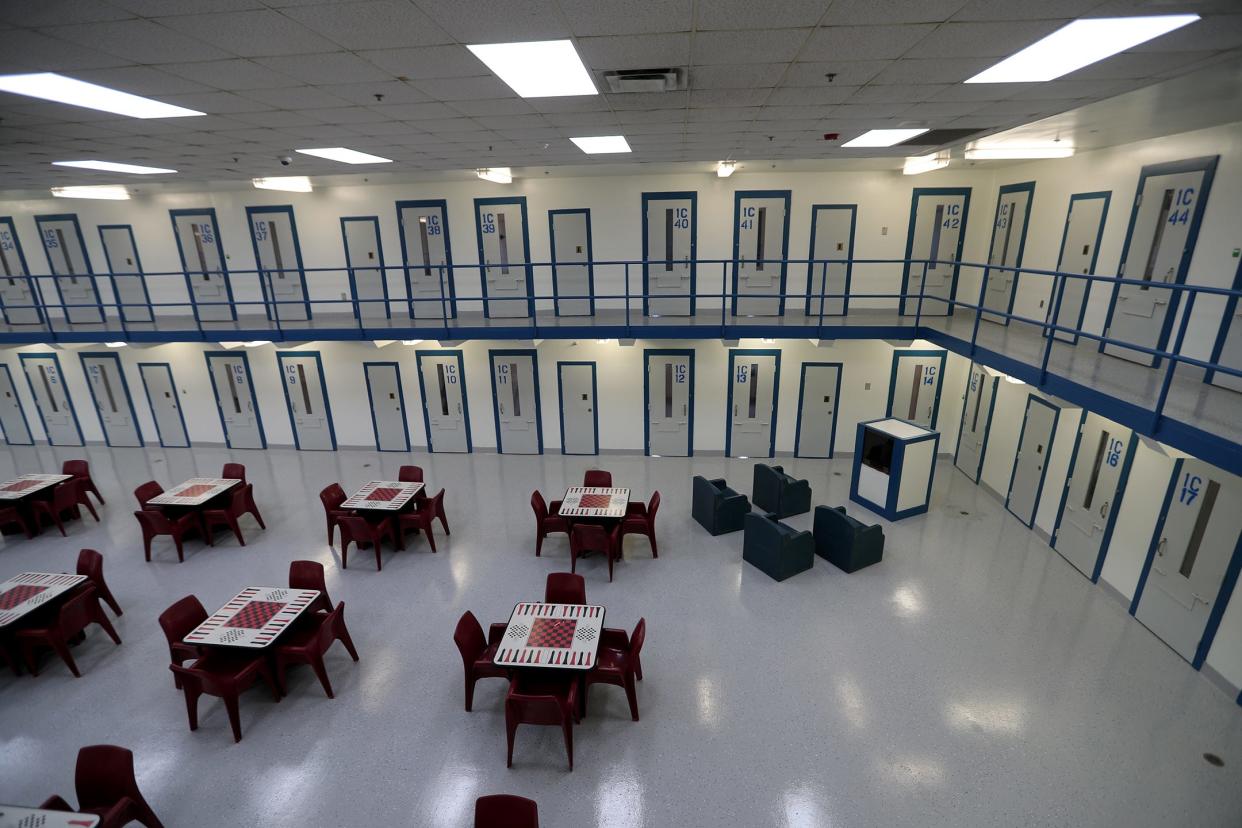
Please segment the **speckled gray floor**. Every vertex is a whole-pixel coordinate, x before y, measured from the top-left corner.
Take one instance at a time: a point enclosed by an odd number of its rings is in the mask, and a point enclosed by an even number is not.
[[[661,489],[660,560],[652,560],[643,539],[630,539],[614,584],[597,558],[584,562],[589,600],[607,605],[607,624],[631,628],[641,615],[649,622],[638,723],[631,722],[620,689],[596,687],[589,716],[576,731],[576,770],[567,773],[559,733],[529,726],[519,730],[513,770],[506,769],[501,680],[480,681],[473,714],[462,712],[461,665],[450,636],[457,617],[468,608],[484,622],[504,620],[515,601],[541,598],[545,575],[568,567],[567,542],[556,536],[534,558],[529,493],[536,484],[550,495],[579,480],[589,458],[417,455],[433,488],[446,487],[453,534],[434,556],[424,548],[387,555],[382,574],[363,554],[347,572],[325,541],[316,492],[332,479],[350,486],[395,473],[405,454],[329,453],[14,448],[0,454],[0,475],[57,468],[61,458],[88,455],[107,500],[102,524],[76,523],[67,542],[53,532],[32,541],[8,539],[0,549],[0,579],[24,570],[71,569],[80,546],[100,548],[111,585],[126,611],[116,626],[125,643],[117,649],[96,629],[77,651],[82,679],[53,663],[36,679],[0,673],[0,801],[35,804],[51,793],[73,794],[73,762],[79,745],[110,741],[135,750],[140,785],[168,828],[199,826],[468,826],[475,796],[508,791],[537,799],[543,826],[1238,826],[1242,814],[1242,710],[947,463],[940,465],[931,514],[889,527],[885,562],[849,577],[819,560],[812,570],[780,585],[740,561],[741,534],[711,538],[688,518],[691,473],[726,477],[749,490],[750,462],[713,458],[687,460],[605,456],[601,463],[638,494]],[[212,611],[244,585],[282,585],[294,557],[324,561],[332,599],[343,602],[362,660],[356,666],[338,646],[327,660],[338,698],[328,701],[308,670],[295,672],[290,695],[277,705],[260,689],[242,697],[243,742],[234,746],[220,702],[204,699],[199,732],[189,732],[156,617],[170,602],[192,591]],[[215,475],[225,458],[246,463],[269,529],[245,522],[248,548],[224,540],[213,550],[192,539],[184,565],[165,544],[144,564],[130,491],[149,477],[168,484],[196,474]],[[811,479],[817,503],[847,503],[848,460],[784,462],[789,470]],[[1226,759],[1222,769],[1202,760],[1208,750]]]

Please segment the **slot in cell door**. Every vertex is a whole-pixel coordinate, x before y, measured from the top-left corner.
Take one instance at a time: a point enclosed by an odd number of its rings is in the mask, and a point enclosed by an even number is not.
[[[315,352],[289,352],[277,354],[283,380],[282,384],[288,406],[297,450],[335,450],[336,442],[320,355]]]
[[[761,353],[742,351],[730,351],[730,392],[728,457],[769,457],[773,455],[776,421],[776,406],[779,383],[779,357],[774,353]]]
[[[1006,508],[1028,526],[1032,526],[1051,449],[1059,411],[1055,407],[1035,396],[1029,396],[1006,501]]]
[[[1094,275],[1111,193],[1074,194],[1071,198],[1056,269],[1060,273]],[[1058,306],[1056,292],[1050,301],[1048,311],[1050,318],[1055,306],[1056,312],[1055,324],[1066,328],[1080,329],[1090,291],[1090,281],[1058,276],[1056,289],[1061,293]],[[1053,336],[1062,341],[1077,342],[1077,333],[1069,331],[1053,331]]]
[[[560,417],[562,432],[562,454],[593,455],[598,454],[598,416],[596,408],[596,365],[592,362],[574,363],[562,362],[558,364],[561,412]]]
[[[137,447],[143,445],[136,419],[136,414],[119,357],[115,354],[99,354],[81,353],[81,361],[108,446],[120,446]]]
[[[200,210],[170,211],[177,243],[196,317],[200,321],[232,321],[236,319],[225,259],[214,210]]]
[[[264,290],[271,304],[269,315],[281,321],[307,321],[310,317],[307,290],[294,214],[291,207],[273,208],[251,208],[247,210],[256,259]]]
[[[362,319],[384,319],[390,316],[382,247],[379,232],[378,217],[363,217],[341,218],[341,224],[346,258],[353,292],[357,306],[357,315]]]
[[[460,352],[438,353],[418,353],[418,363],[430,452],[465,453],[471,450],[464,381],[464,374]]]
[[[887,416],[897,417],[928,428],[934,428],[938,412],[942,377],[945,360],[945,352],[897,351],[893,354],[892,382],[890,388]]]
[[[955,189],[916,189],[913,194],[906,258],[912,262],[905,264],[903,282],[907,296],[901,300],[901,314],[914,315],[918,309],[920,291],[923,297],[922,314],[929,316],[951,315],[952,307],[947,303],[952,299],[956,284],[968,213],[970,192],[969,188]]]
[[[145,280],[131,225],[105,225],[98,228],[112,280],[126,322],[152,322],[152,316]]]
[[[972,364],[966,394],[959,434],[959,441],[954,460],[955,465],[974,482],[978,483],[992,419],[993,407],[1000,377],[978,364]]]
[[[1238,544],[1242,523],[1242,494],[1238,479],[1196,459],[1184,459],[1176,467],[1166,513],[1155,538],[1155,550],[1146,580],[1133,611],[1137,618],[1184,658],[1199,667],[1211,643],[1206,636],[1209,618],[1221,595],[1222,583]]]
[[[586,209],[574,210],[549,210],[550,233],[552,244],[553,273],[556,297],[556,315],[561,316],[587,316],[593,314],[593,285],[590,211]]]
[[[1021,265],[1025,244],[1027,224],[1035,185],[1029,182],[1022,184],[1001,186],[994,221],[988,264],[992,266],[986,270],[987,285],[983,301],[984,308],[1008,313],[1012,311],[1019,278],[1018,270]],[[1009,320],[1005,317],[984,313],[982,319],[1006,325]]]
[[[0,364],[0,426],[3,430],[5,442],[9,445],[33,445],[33,440],[21,402],[14,384],[9,366]]]
[[[266,449],[266,444],[247,359],[244,355],[225,353],[206,353],[206,359],[221,419],[227,446],[233,449]]]
[[[646,401],[648,438],[647,453],[654,456],[691,456],[691,427],[693,415],[693,355],[688,353],[666,354],[647,353],[646,358],[647,381],[646,386],[647,397]]]
[[[835,420],[840,387],[841,367],[839,363],[804,363],[802,367],[798,422],[795,447],[795,456],[813,458],[832,458],[835,446]]]
[[[33,279],[30,275],[12,218],[0,218],[0,302],[3,306],[4,318],[7,323],[13,325],[43,324],[42,312],[38,305]]]
[[[67,321],[74,324],[103,322],[103,317],[99,306],[100,298],[76,214],[50,216],[36,216],[36,222]]]
[[[1077,449],[1068,479],[1063,512],[1052,545],[1066,560],[1088,577],[1093,577],[1110,520],[1122,496],[1120,489],[1122,475],[1133,449],[1129,430],[1094,414],[1088,414],[1079,432]]]
[[[491,352],[492,380],[499,452],[507,454],[540,454],[542,449],[540,426],[538,385],[534,353]]]
[[[446,203],[442,200],[397,202],[397,211],[410,306],[409,311],[411,318],[424,319],[441,319],[455,317],[452,259]]]
[[[169,363],[142,363],[138,365],[161,445],[165,447],[190,447],[190,442],[186,430],[177,390]]]
[[[742,316],[771,316],[780,314],[784,306],[788,236],[788,214],[790,195],[788,191],[767,193],[738,193],[735,202],[734,229],[734,314]]]
[[[809,254],[808,287],[807,314],[813,317],[842,315],[846,313],[848,292],[851,276],[856,207],[852,205],[814,205],[812,209],[812,234]]]
[[[408,427],[405,417],[403,392],[400,378],[398,362],[369,362],[363,364],[375,432],[376,448],[381,451],[410,451]]]
[[[486,297],[485,312],[488,317],[525,317],[534,313],[530,298],[531,271],[526,226],[526,202],[524,197],[500,199],[475,199],[476,225],[483,284]]]
[[[646,314],[654,316],[688,316],[694,312],[696,207],[696,196],[691,193],[670,194],[644,194],[644,230],[645,244],[643,270]]]
[[[73,404],[64,381],[59,362],[55,356],[21,354],[21,360],[30,388],[50,445],[84,445]]]

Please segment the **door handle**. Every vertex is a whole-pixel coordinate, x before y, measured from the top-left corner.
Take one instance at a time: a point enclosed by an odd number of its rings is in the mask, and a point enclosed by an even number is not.
[[[1165,553],[1167,546],[1167,538],[1161,538],[1158,544],[1156,553],[1158,557],[1163,557]]]
[[[462,407],[461,403],[457,403],[457,412],[459,415],[462,414]]]
[[[683,405],[683,416],[687,416],[687,405]]]
[[[1102,519],[1106,518],[1109,505],[1110,501],[1106,501],[1100,506],[1099,514]]]

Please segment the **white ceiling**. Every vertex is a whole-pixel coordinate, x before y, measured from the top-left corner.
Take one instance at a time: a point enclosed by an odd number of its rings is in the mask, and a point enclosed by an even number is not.
[[[114,174],[51,168],[50,161],[93,158],[177,168],[182,181],[244,179],[256,175],[381,171],[302,156],[286,169],[276,159],[294,148],[342,145],[392,158],[384,173],[454,170],[486,166],[539,166],[713,161],[720,158],[798,160],[912,154],[912,149],[846,150],[822,137],[836,131],[842,142],[868,129],[903,125],[999,131],[1047,118],[1242,56],[1242,7],[1237,0],[594,0],[337,0],[0,0],[0,73],[51,71],[208,112],[199,118],[137,120],[0,93],[0,188],[15,189],[116,181]],[[663,94],[619,94],[526,100],[517,97],[461,44],[572,37],[589,70],[687,67],[690,90]],[[962,85],[965,79],[1078,17],[1196,11],[1204,20],[1048,84]],[[634,150],[630,156],[585,156],[567,139],[573,135],[625,134]]]

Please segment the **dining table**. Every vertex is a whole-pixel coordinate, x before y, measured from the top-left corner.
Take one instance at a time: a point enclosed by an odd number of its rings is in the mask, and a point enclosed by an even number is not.
[[[625,517],[630,494],[629,488],[575,486],[567,489],[558,512],[560,516],[571,518],[604,519],[620,519]]]
[[[217,497],[224,494],[243,481],[239,479],[223,478],[191,478],[156,496],[147,501],[147,506],[168,507],[182,507],[195,508],[204,506]]]
[[[383,512],[399,512],[424,489],[424,482],[383,481],[370,481],[361,487],[341,504],[341,509],[368,510]]]
[[[493,659],[497,666],[512,668],[533,668],[587,671],[595,666],[605,618],[605,606],[589,605],[521,602],[514,607]]]
[[[63,596],[87,580],[87,576],[67,573],[23,572],[0,583],[0,631],[40,608],[57,601]]]
[[[19,511],[32,534],[40,534],[42,526],[35,517],[31,504],[33,500],[50,496],[52,487],[65,481],[72,479],[72,475],[55,473],[55,474],[29,473],[0,483],[0,503],[8,502]]]
[[[197,646],[216,646],[261,649],[267,648],[305,612],[320,595],[320,591],[282,587],[251,586],[242,590],[184,637],[184,643]]]
[[[0,828],[94,828],[100,824],[101,817],[95,814],[60,811],[11,805],[0,804]]]

